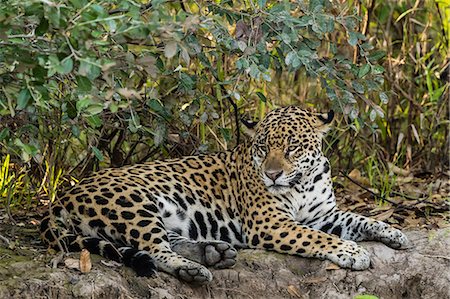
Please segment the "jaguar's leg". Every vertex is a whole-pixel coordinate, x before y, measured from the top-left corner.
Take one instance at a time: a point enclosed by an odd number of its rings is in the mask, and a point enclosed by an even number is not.
[[[169,242],[172,250],[181,255],[189,259],[210,267],[213,267],[219,269],[229,268],[234,266],[236,262],[237,250],[230,244],[223,241],[195,241],[182,236],[173,231],[168,231]]]
[[[186,258],[172,250],[169,241],[168,234],[162,221],[157,215],[146,212],[143,210],[138,210],[140,217],[134,221],[130,221],[131,215],[131,211],[127,219],[120,219],[118,225],[122,222],[129,220],[125,229],[122,235],[123,242],[130,245],[139,250],[148,252],[150,256],[155,262],[158,269],[173,275],[187,282],[192,283],[203,284],[212,281],[212,274],[208,269],[199,263],[193,261]],[[157,208],[152,204],[147,205],[148,210],[153,210]],[[113,222],[113,226],[116,226]]]
[[[314,229],[318,229],[327,233],[333,234],[347,240],[357,241],[368,240],[373,240],[380,241],[390,247],[397,249],[409,247],[409,242],[406,236],[400,231],[383,222],[375,220],[349,212],[340,211],[337,208],[316,219],[311,223],[306,224]]]

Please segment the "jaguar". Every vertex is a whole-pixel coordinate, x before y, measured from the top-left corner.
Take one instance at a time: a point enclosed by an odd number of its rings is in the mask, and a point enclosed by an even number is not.
[[[403,233],[385,223],[338,209],[334,195],[329,161],[322,152],[322,139],[331,125],[335,113],[315,113],[292,105],[271,111],[249,131],[252,136],[230,151],[206,155],[201,155],[102,170],[88,177],[61,194],[41,222],[41,237],[51,247],[66,251],[78,251],[85,249],[133,268],[139,276],[153,276],[159,269],[189,283],[204,284],[213,280],[208,267],[219,269],[234,267],[238,248],[264,249],[292,255],[329,260],[341,267],[362,271],[370,266],[369,253],[355,241],[376,240],[396,249],[408,247],[408,240]]]

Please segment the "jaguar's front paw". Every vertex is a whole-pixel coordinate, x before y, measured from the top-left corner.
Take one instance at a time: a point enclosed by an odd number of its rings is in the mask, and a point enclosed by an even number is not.
[[[397,249],[405,249],[413,247],[411,243],[408,239],[401,231],[392,227],[388,226],[388,227],[382,230],[379,235],[380,241],[384,243],[386,245],[392,248]]]
[[[334,253],[328,255],[327,258],[333,262],[341,267],[345,268],[349,268],[355,270],[362,270],[366,269],[370,266],[370,262],[369,253],[362,247],[358,245],[352,241],[343,241],[343,244],[338,247]]]

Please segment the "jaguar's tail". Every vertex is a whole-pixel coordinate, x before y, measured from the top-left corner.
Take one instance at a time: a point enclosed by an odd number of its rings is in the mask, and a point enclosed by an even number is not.
[[[153,260],[150,256],[148,252],[129,246],[116,246],[113,242],[105,240],[96,236],[86,236],[75,230],[73,225],[70,222],[68,214],[64,208],[58,206],[51,209],[51,213],[47,211],[40,225],[41,239],[52,248],[56,250],[62,250],[66,252],[76,252],[86,248],[90,253],[97,254],[109,259],[120,262],[136,271],[138,276],[144,276],[148,277],[153,276],[156,272],[156,266]]]

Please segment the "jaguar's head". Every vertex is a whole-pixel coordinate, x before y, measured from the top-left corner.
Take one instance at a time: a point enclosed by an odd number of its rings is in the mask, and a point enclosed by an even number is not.
[[[282,194],[287,192],[315,167],[318,165],[322,152],[321,148],[322,138],[328,129],[334,116],[333,111],[323,114],[310,112],[294,106],[290,106],[274,110],[267,114],[266,117],[255,126],[251,146],[251,152],[255,167],[256,167],[260,177],[270,192],[276,194]]]

